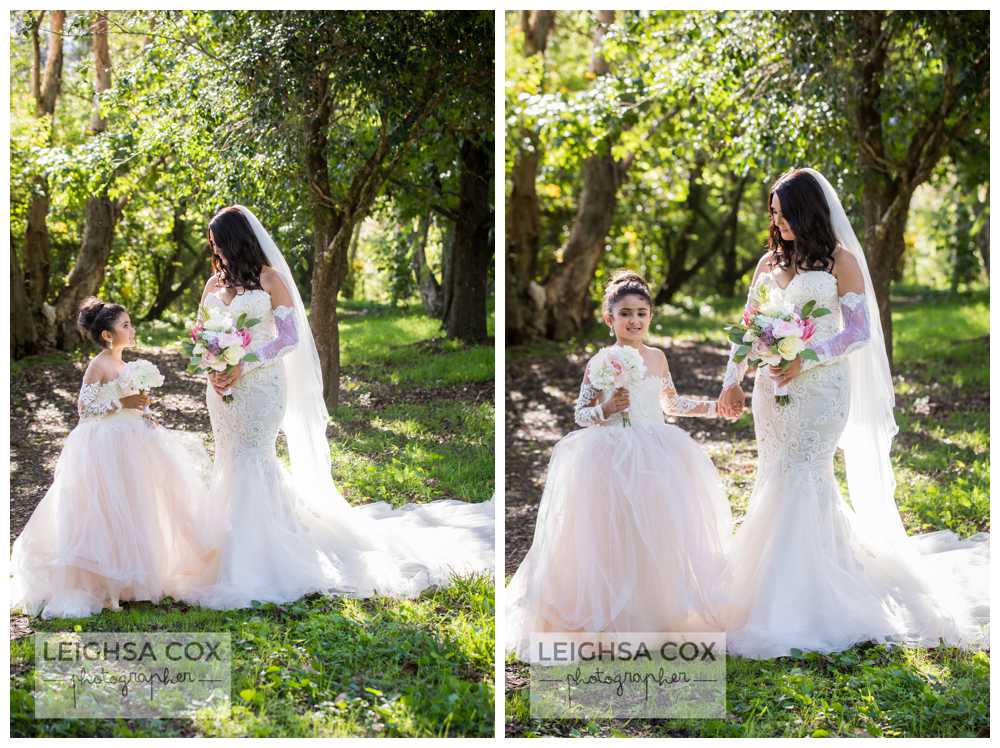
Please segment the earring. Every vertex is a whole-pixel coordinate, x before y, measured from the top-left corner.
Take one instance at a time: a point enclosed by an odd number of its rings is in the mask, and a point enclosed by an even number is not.
[[[613,338],[615,335],[613,328],[609,328],[609,337]]]

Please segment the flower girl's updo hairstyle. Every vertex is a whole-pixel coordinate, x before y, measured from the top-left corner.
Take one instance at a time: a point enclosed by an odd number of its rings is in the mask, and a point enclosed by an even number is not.
[[[635,295],[645,298],[652,310],[653,302],[649,287],[645,280],[636,272],[625,269],[620,269],[613,272],[605,288],[602,306],[602,313],[610,315],[615,304],[628,295]]]
[[[77,323],[78,329],[84,337],[88,337],[101,347],[106,348],[107,344],[101,337],[102,331],[112,332],[115,324],[120,316],[127,310],[119,304],[107,303],[91,295],[82,302],[79,312]]]

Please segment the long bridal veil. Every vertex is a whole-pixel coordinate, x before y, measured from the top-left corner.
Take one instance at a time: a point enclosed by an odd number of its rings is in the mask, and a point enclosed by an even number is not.
[[[834,188],[822,174],[813,169],[803,169],[819,182],[826,198],[836,238],[856,260],[862,272],[870,331],[870,343],[849,356],[850,396],[848,421],[839,443],[844,455],[850,502],[859,521],[857,526],[876,547],[895,550],[919,568],[921,575],[931,582],[941,595],[950,599],[955,613],[971,625],[977,625],[988,643],[989,597],[989,534],[981,533],[963,540],[949,530],[907,537],[895,500],[896,483],[890,456],[892,441],[898,431],[893,412],[895,401],[893,383],[882,330],[880,314],[866,257]]]
[[[442,500],[424,504],[410,504],[396,510],[383,501],[354,507],[343,497],[332,480],[330,451],[326,433],[329,416],[325,405],[319,356],[302,299],[285,258],[253,212],[244,206],[236,205],[248,221],[271,267],[279,273],[292,298],[299,341],[294,350],[283,357],[287,386],[286,410],[280,427],[287,439],[291,476],[301,508],[310,519],[309,538],[322,538],[327,550],[347,567],[344,574],[357,594],[381,593],[397,597],[413,597],[430,584],[443,584],[453,575],[493,569],[494,530],[493,499],[478,504],[455,500]]]

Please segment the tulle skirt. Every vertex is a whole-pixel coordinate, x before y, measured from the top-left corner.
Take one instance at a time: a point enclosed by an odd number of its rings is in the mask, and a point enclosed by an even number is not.
[[[799,470],[785,472],[783,480],[766,474],[758,479],[747,516],[734,539],[728,566],[719,589],[719,617],[727,628],[727,652],[750,658],[765,659],[792,654],[792,650],[827,652],[842,651],[864,641],[927,647],[943,643],[966,648],[988,647],[989,595],[988,576],[989,554],[988,534],[962,540],[949,531],[911,537],[899,544],[865,536],[854,513],[840,496],[831,463],[823,468],[804,466]]]
[[[661,423],[636,422],[631,426],[603,426],[574,431],[559,442],[554,449],[538,514],[532,546],[507,588],[507,649],[528,660],[532,632],[674,632],[719,630],[709,604],[721,571],[731,531],[730,510],[714,466],[697,444],[681,428]]]
[[[478,503],[446,500],[394,509],[385,502],[351,507],[328,479],[320,486],[296,479],[277,458],[275,443],[286,408],[286,378],[282,365],[258,368],[236,382],[231,403],[224,403],[210,385],[205,391],[215,437],[216,457],[208,500],[223,535],[218,574],[213,583],[192,593],[190,600],[213,609],[250,608],[255,602],[287,603],[313,592],[360,598],[382,595],[398,598],[413,598],[432,585],[445,585],[457,576],[494,569],[494,502]]]
[[[215,576],[215,538],[213,525],[199,516],[205,492],[202,471],[208,471],[208,457],[197,440],[152,424],[135,410],[124,409],[103,418],[84,420],[69,434],[56,466],[53,482],[13,546],[11,564],[12,608],[45,618],[89,616],[105,608],[117,609],[121,600],[157,602],[164,596],[183,598]]]
[[[217,472],[209,494],[211,503],[225,510],[224,531],[217,580],[193,593],[191,600],[212,609],[250,608],[255,602],[287,603],[312,592],[362,598],[378,595],[412,599],[432,585],[445,585],[456,576],[492,570],[494,541],[494,501],[477,503],[449,500],[395,509],[383,502],[343,510],[306,499],[311,487],[298,485],[270,449],[255,457],[246,454],[231,463],[217,464]]]

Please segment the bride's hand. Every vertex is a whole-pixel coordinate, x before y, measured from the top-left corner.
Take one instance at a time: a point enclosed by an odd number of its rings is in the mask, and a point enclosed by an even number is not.
[[[242,374],[242,362],[228,372],[214,372],[210,373],[209,378],[217,394],[221,395],[234,384],[239,379]]]
[[[800,374],[802,370],[802,361],[801,357],[797,356],[790,363],[786,369],[776,366],[768,366],[769,373],[777,385],[781,386],[785,386]]]
[[[724,417],[732,419],[736,419],[741,415],[745,405],[745,395],[742,389],[739,385],[732,385],[721,393],[718,399],[717,408],[718,413]]]

